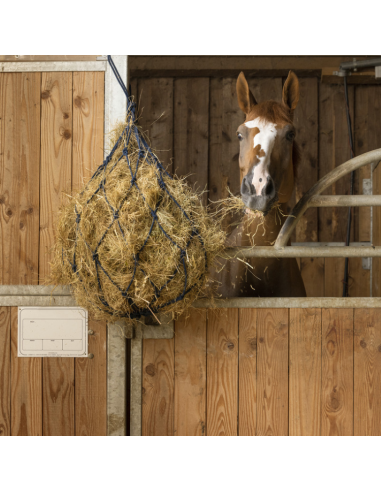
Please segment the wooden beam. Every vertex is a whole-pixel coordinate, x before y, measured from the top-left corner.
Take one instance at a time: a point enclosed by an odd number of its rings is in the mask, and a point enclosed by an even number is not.
[[[369,69],[369,68],[363,71],[353,72],[347,78],[347,83],[353,85],[362,85],[377,84],[381,84],[381,79],[375,79],[375,69]],[[321,79],[322,83],[331,84],[335,84],[344,85],[344,77],[334,75],[334,72],[339,71],[338,67],[324,67],[322,70],[322,77]]]
[[[220,77],[237,76],[240,71],[244,71],[246,76],[279,77],[287,75],[290,69],[294,70],[298,76],[320,76],[323,68],[328,66],[337,67],[344,62],[353,60],[353,56],[129,56],[130,77]],[[369,56],[356,56],[357,61],[371,57]]]
[[[0,55],[0,62],[25,62],[48,61],[96,61],[98,57],[103,55]]]

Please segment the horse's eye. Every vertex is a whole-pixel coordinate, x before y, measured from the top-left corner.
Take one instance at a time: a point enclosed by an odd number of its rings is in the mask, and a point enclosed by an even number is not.
[[[286,135],[286,139],[291,142],[295,137],[295,132],[293,131],[289,131]]]
[[[238,140],[241,141],[243,140],[243,138],[242,134],[238,133],[237,134]]]

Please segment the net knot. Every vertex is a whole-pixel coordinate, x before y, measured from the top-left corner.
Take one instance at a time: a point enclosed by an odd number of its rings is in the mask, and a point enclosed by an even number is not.
[[[119,211],[117,211],[115,212],[113,218],[114,216],[114,220],[118,220],[120,218]]]
[[[92,258],[94,262],[99,263],[99,256],[98,252],[94,252],[96,253],[93,253]]]
[[[81,215],[77,213],[76,219],[76,223],[79,224],[81,220]]]

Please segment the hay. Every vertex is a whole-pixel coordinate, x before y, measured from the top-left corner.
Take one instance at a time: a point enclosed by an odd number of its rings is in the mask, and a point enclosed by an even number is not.
[[[131,170],[135,173],[139,155],[138,143],[135,134],[124,132],[127,123],[133,128],[134,122],[130,113],[126,123],[118,124],[111,136],[111,146],[115,145],[122,134],[122,140],[108,165],[91,180],[83,190],[70,198],[68,203],[61,208],[56,225],[56,240],[51,268],[51,283],[71,286],[77,304],[89,310],[93,317],[98,320],[115,321],[122,318],[134,319],[136,314],[144,310],[154,315],[159,312],[172,314],[174,318],[183,313],[204,291],[207,278],[206,258],[208,267],[212,266],[215,258],[223,249],[226,236],[220,226],[220,221],[208,214],[208,210],[201,203],[201,193],[191,189],[183,179],[172,179],[164,172],[160,173],[148,153],[140,159],[136,180],[139,190],[131,184],[131,173],[122,149],[127,146]],[[188,216],[189,221],[157,180],[159,173],[162,177],[166,188]],[[151,231],[153,220],[151,212],[157,208],[158,221],[162,230],[156,221]],[[184,250],[187,275],[186,280],[180,250]],[[120,208],[119,219],[115,220],[111,207],[116,210]],[[185,290],[190,290],[180,302],[172,302],[181,297]],[[177,248],[164,234],[163,230],[178,244]],[[200,235],[191,236],[195,228]],[[139,255],[139,264],[136,269],[136,256]],[[95,251],[100,265],[93,258]],[[82,217],[77,225],[78,213]]]

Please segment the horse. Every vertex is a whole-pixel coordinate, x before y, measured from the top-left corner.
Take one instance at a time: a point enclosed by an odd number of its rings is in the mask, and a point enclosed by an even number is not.
[[[240,148],[239,155],[239,162],[241,189],[241,198],[247,213],[240,224],[228,237],[226,246],[252,246],[254,239],[255,245],[264,246],[273,245],[283,224],[287,211],[287,203],[293,194],[295,173],[298,159],[297,145],[295,141],[296,132],[293,123],[293,116],[299,100],[299,82],[295,73],[291,70],[283,87],[282,102],[268,101],[257,103],[242,71],[238,78],[236,87],[239,106],[247,118],[238,128],[237,133]],[[235,259],[227,262],[219,275],[220,286],[217,292],[224,297],[306,297],[306,292],[298,264],[294,258],[253,258],[242,261]]]

